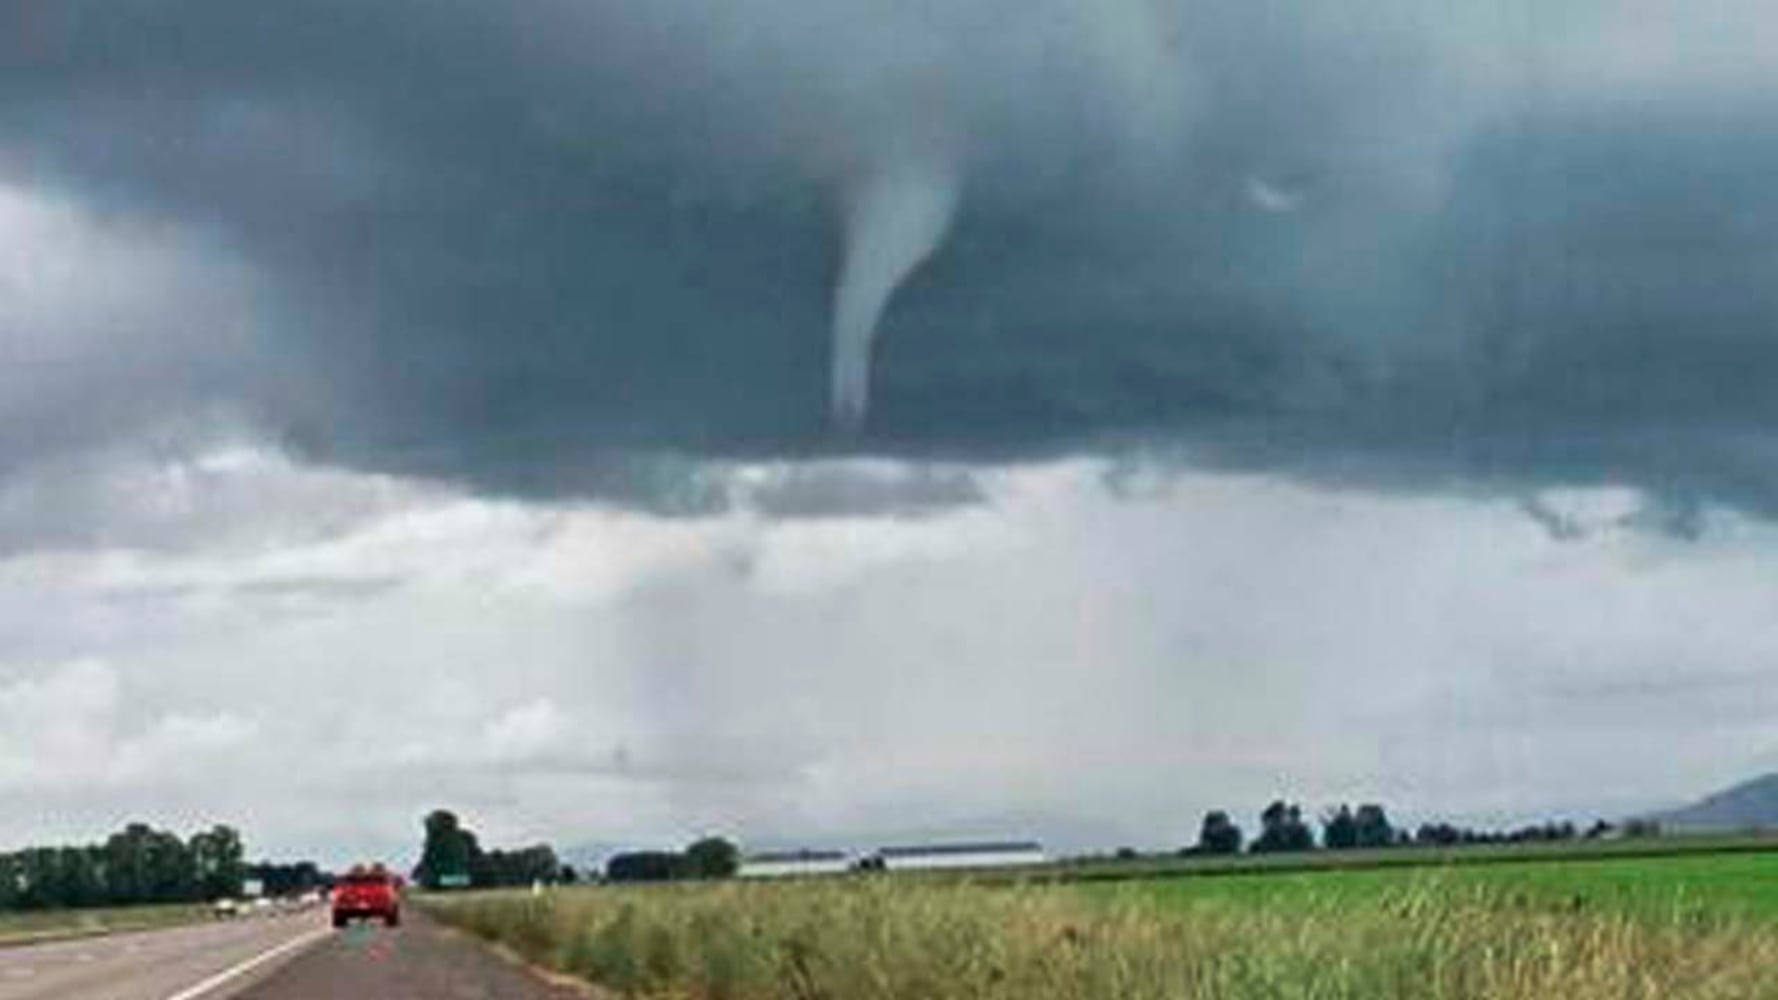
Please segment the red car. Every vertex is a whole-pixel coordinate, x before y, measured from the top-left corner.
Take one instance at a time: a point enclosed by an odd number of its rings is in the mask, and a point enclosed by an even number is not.
[[[399,880],[381,865],[369,866],[356,866],[336,884],[332,898],[332,915],[334,928],[344,928],[353,918],[380,919],[389,927],[399,926],[400,920]]]

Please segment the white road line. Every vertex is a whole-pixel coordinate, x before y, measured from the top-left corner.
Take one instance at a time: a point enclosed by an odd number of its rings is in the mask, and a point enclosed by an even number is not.
[[[316,930],[280,945],[240,963],[166,999],[171,1000],[193,1000],[215,989],[280,956],[313,943],[333,934],[333,930],[324,928]]]

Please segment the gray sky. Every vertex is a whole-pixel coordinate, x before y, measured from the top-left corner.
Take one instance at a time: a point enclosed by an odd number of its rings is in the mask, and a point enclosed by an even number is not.
[[[451,803],[492,839],[669,843],[709,829],[772,842],[923,830],[1040,835],[1061,844],[1179,843],[1213,805],[1251,814],[1270,796],[1380,798],[1404,811],[1498,820],[1662,806],[1778,763],[1774,439],[1778,366],[1778,117],[1765,105],[1778,73],[1757,0],[1447,4],[1378,0],[1333,12],[1307,0],[970,0],[908,5],[875,0],[533,0],[518,4],[72,0],[0,10],[0,795],[0,843],[96,835],[123,819],[239,822],[257,847],[335,859],[407,849],[424,808]],[[835,307],[844,339],[872,335],[857,426],[837,425]]]

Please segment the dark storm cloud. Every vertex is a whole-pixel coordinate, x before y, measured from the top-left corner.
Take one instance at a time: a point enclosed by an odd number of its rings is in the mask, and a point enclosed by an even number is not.
[[[723,493],[696,473],[698,460],[864,455],[979,462],[1160,444],[1194,462],[1395,486],[1628,483],[1668,498],[1676,511],[1707,501],[1774,510],[1778,356],[1778,117],[1749,99],[1778,76],[1724,32],[1760,7],[1723,1],[1683,16],[1652,6],[1575,2],[1467,11],[1384,0],[1333,16],[1313,4],[1156,1],[929,4],[571,0],[523,3],[165,0],[69,1],[0,12],[0,182],[71,199],[92,212],[193,228],[209,258],[237,259],[276,290],[259,339],[188,348],[196,398],[220,397],[309,457],[360,468],[444,478],[494,492],[615,496],[682,510],[710,510]],[[876,347],[869,416],[858,433],[837,433],[830,418],[830,312],[840,267],[842,207],[858,180],[911,161],[963,194],[942,246],[893,299]],[[1630,57],[1620,28],[1652,24],[1668,49]],[[834,504],[804,483],[780,497],[791,511]],[[35,424],[59,427],[67,400],[22,411]],[[125,356],[92,362],[150,375],[161,370]]]

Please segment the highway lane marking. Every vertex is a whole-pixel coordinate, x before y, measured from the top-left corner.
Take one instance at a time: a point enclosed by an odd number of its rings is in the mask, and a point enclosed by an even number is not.
[[[164,999],[166,1000],[194,1000],[276,958],[314,943],[333,934],[330,928],[321,928],[277,946],[235,965],[185,990]]]

